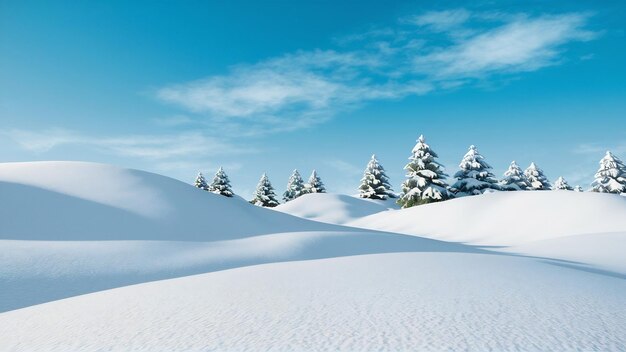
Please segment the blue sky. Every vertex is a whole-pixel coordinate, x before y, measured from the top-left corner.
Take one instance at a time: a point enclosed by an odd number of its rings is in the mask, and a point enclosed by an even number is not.
[[[199,169],[209,176],[222,164],[231,178],[236,193],[249,198],[261,174],[266,171],[280,193],[294,167],[306,176],[315,167],[331,192],[354,193],[370,154],[376,153],[398,191],[403,180],[403,167],[418,136],[423,134],[451,175],[470,144],[476,144],[499,177],[513,159],[524,167],[534,160],[552,181],[562,174],[572,184],[588,185],[606,149],[626,159],[626,5],[619,1],[486,1],[482,2],[366,1],[268,1],[106,1],[0,1],[0,161],[59,160],[87,160],[143,169],[191,182]]]

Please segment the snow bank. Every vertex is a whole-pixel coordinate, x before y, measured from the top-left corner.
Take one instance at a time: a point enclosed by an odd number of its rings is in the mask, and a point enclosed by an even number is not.
[[[364,199],[346,195],[338,194],[318,193],[307,194],[286,203],[279,205],[275,210],[296,216],[308,219],[327,223],[338,224],[343,224],[365,216],[396,208],[395,199],[390,199],[386,201],[378,200]]]
[[[126,287],[72,298],[0,314],[0,349],[13,351],[142,350],[298,351],[303,350],[387,351],[462,350],[484,351],[535,350],[588,350],[617,351],[626,349],[626,280],[561,267],[526,258],[462,253],[396,253],[261,265]]]
[[[159,175],[137,170],[124,169],[108,165],[80,162],[29,162],[25,163],[0,163],[0,192],[2,199],[0,206],[0,239],[65,240],[182,240],[199,241],[232,239],[246,236],[281,232],[338,230],[332,226],[309,221],[254,206],[237,198],[230,198],[203,191],[182,182]]]
[[[513,245],[571,235],[619,232],[626,232],[626,199],[617,195],[584,192],[558,191],[518,191],[514,192],[499,192],[455,199],[449,201],[419,206],[401,210],[378,213],[345,223],[350,226],[423,236],[442,240],[484,245]]]

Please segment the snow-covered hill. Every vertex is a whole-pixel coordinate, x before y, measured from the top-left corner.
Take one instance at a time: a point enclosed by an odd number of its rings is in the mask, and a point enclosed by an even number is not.
[[[616,195],[585,192],[557,191],[520,191],[516,192],[500,192],[456,199],[444,202],[375,214],[345,223],[351,226],[424,236],[449,241],[486,245],[513,245],[571,235],[599,233],[626,232],[626,198]]]
[[[0,346],[7,350],[20,351],[114,350],[183,351],[217,350],[222,351],[442,351],[446,350],[499,351],[618,351],[626,349],[626,280],[574,270],[526,258],[462,253],[398,253],[360,256],[254,266],[171,280],[154,282],[91,294],[0,314]]]
[[[315,193],[313,194],[306,194],[296,199],[280,205],[274,209],[282,212],[300,217],[322,222],[336,224],[342,224],[370,215],[391,209],[397,209],[398,207],[395,203],[395,199],[390,199],[385,201],[379,200],[363,199],[341,194]]]

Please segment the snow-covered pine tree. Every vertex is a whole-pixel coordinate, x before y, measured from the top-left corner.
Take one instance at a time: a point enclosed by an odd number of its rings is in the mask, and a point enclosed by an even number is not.
[[[305,186],[305,193],[326,193],[326,190],[324,185],[320,178],[317,174],[316,170],[313,170],[311,174],[307,184]]]
[[[511,191],[524,190],[528,189],[528,184],[522,170],[515,161],[512,161],[508,169],[504,174],[504,178],[497,183],[502,187],[503,190]]]
[[[304,194],[305,188],[304,182],[302,178],[297,169],[293,171],[293,172],[289,179],[286,191],[284,192],[283,197],[284,202],[288,202],[297,198]]]
[[[454,176],[457,180],[449,189],[456,194],[454,196],[464,196],[481,194],[489,189],[501,190],[501,188],[498,184],[491,171],[492,167],[487,163],[474,145],[471,145],[459,165],[460,169]]]
[[[406,178],[402,185],[402,193],[397,202],[403,208],[407,208],[416,205],[446,200],[454,196],[447,189],[447,185],[445,181],[446,174],[442,165],[435,160],[438,156],[425,141],[423,135],[420,135],[409,159],[409,163],[403,168],[407,171]]]
[[[388,198],[395,198],[396,196],[392,189],[384,168],[378,161],[373,154],[364,172],[359,189],[359,197],[364,198],[385,200]]]
[[[600,167],[595,175],[595,179],[592,185],[592,191],[606,193],[622,193],[626,192],[626,167],[623,162],[609,151],[607,151],[604,157],[599,161]]]
[[[583,192],[583,188],[579,185],[577,185],[574,187],[574,191],[577,192]]]
[[[213,192],[213,193],[222,195],[227,197],[231,197],[235,194],[232,191],[229,179],[221,166],[216,173],[210,186],[209,187],[209,191]]]
[[[275,194],[274,189],[266,174],[264,173],[261,178],[255,190],[254,198],[249,202],[257,206],[270,207],[275,207],[280,204],[277,199]]]
[[[530,166],[524,171],[524,175],[529,183],[529,190],[547,190],[551,189],[551,185],[549,181],[541,169],[538,168],[534,162],[531,162]]]
[[[555,190],[569,190],[569,191],[573,190],[573,189],[561,175],[555,182],[552,189]]]
[[[199,172],[195,180],[194,185],[196,187],[203,190],[207,191],[209,190],[209,186],[205,178],[201,172]]]

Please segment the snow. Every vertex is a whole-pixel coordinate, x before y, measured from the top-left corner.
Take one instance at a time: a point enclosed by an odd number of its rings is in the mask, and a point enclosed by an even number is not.
[[[395,253],[261,265],[132,286],[82,296],[0,314],[0,332],[3,347],[16,351],[121,350],[217,350],[248,351],[269,350],[284,351],[313,350],[378,351],[419,350],[607,350],[623,350],[626,346],[626,281],[516,257],[457,253]]]
[[[27,351],[106,350],[286,350],[626,350],[626,216],[626,198],[614,194],[528,191],[498,192],[398,210],[393,200],[377,201],[343,195],[319,193],[305,195],[271,210],[255,206],[237,197],[223,197],[160,175],[106,165],[77,162],[0,163],[0,350]]]

